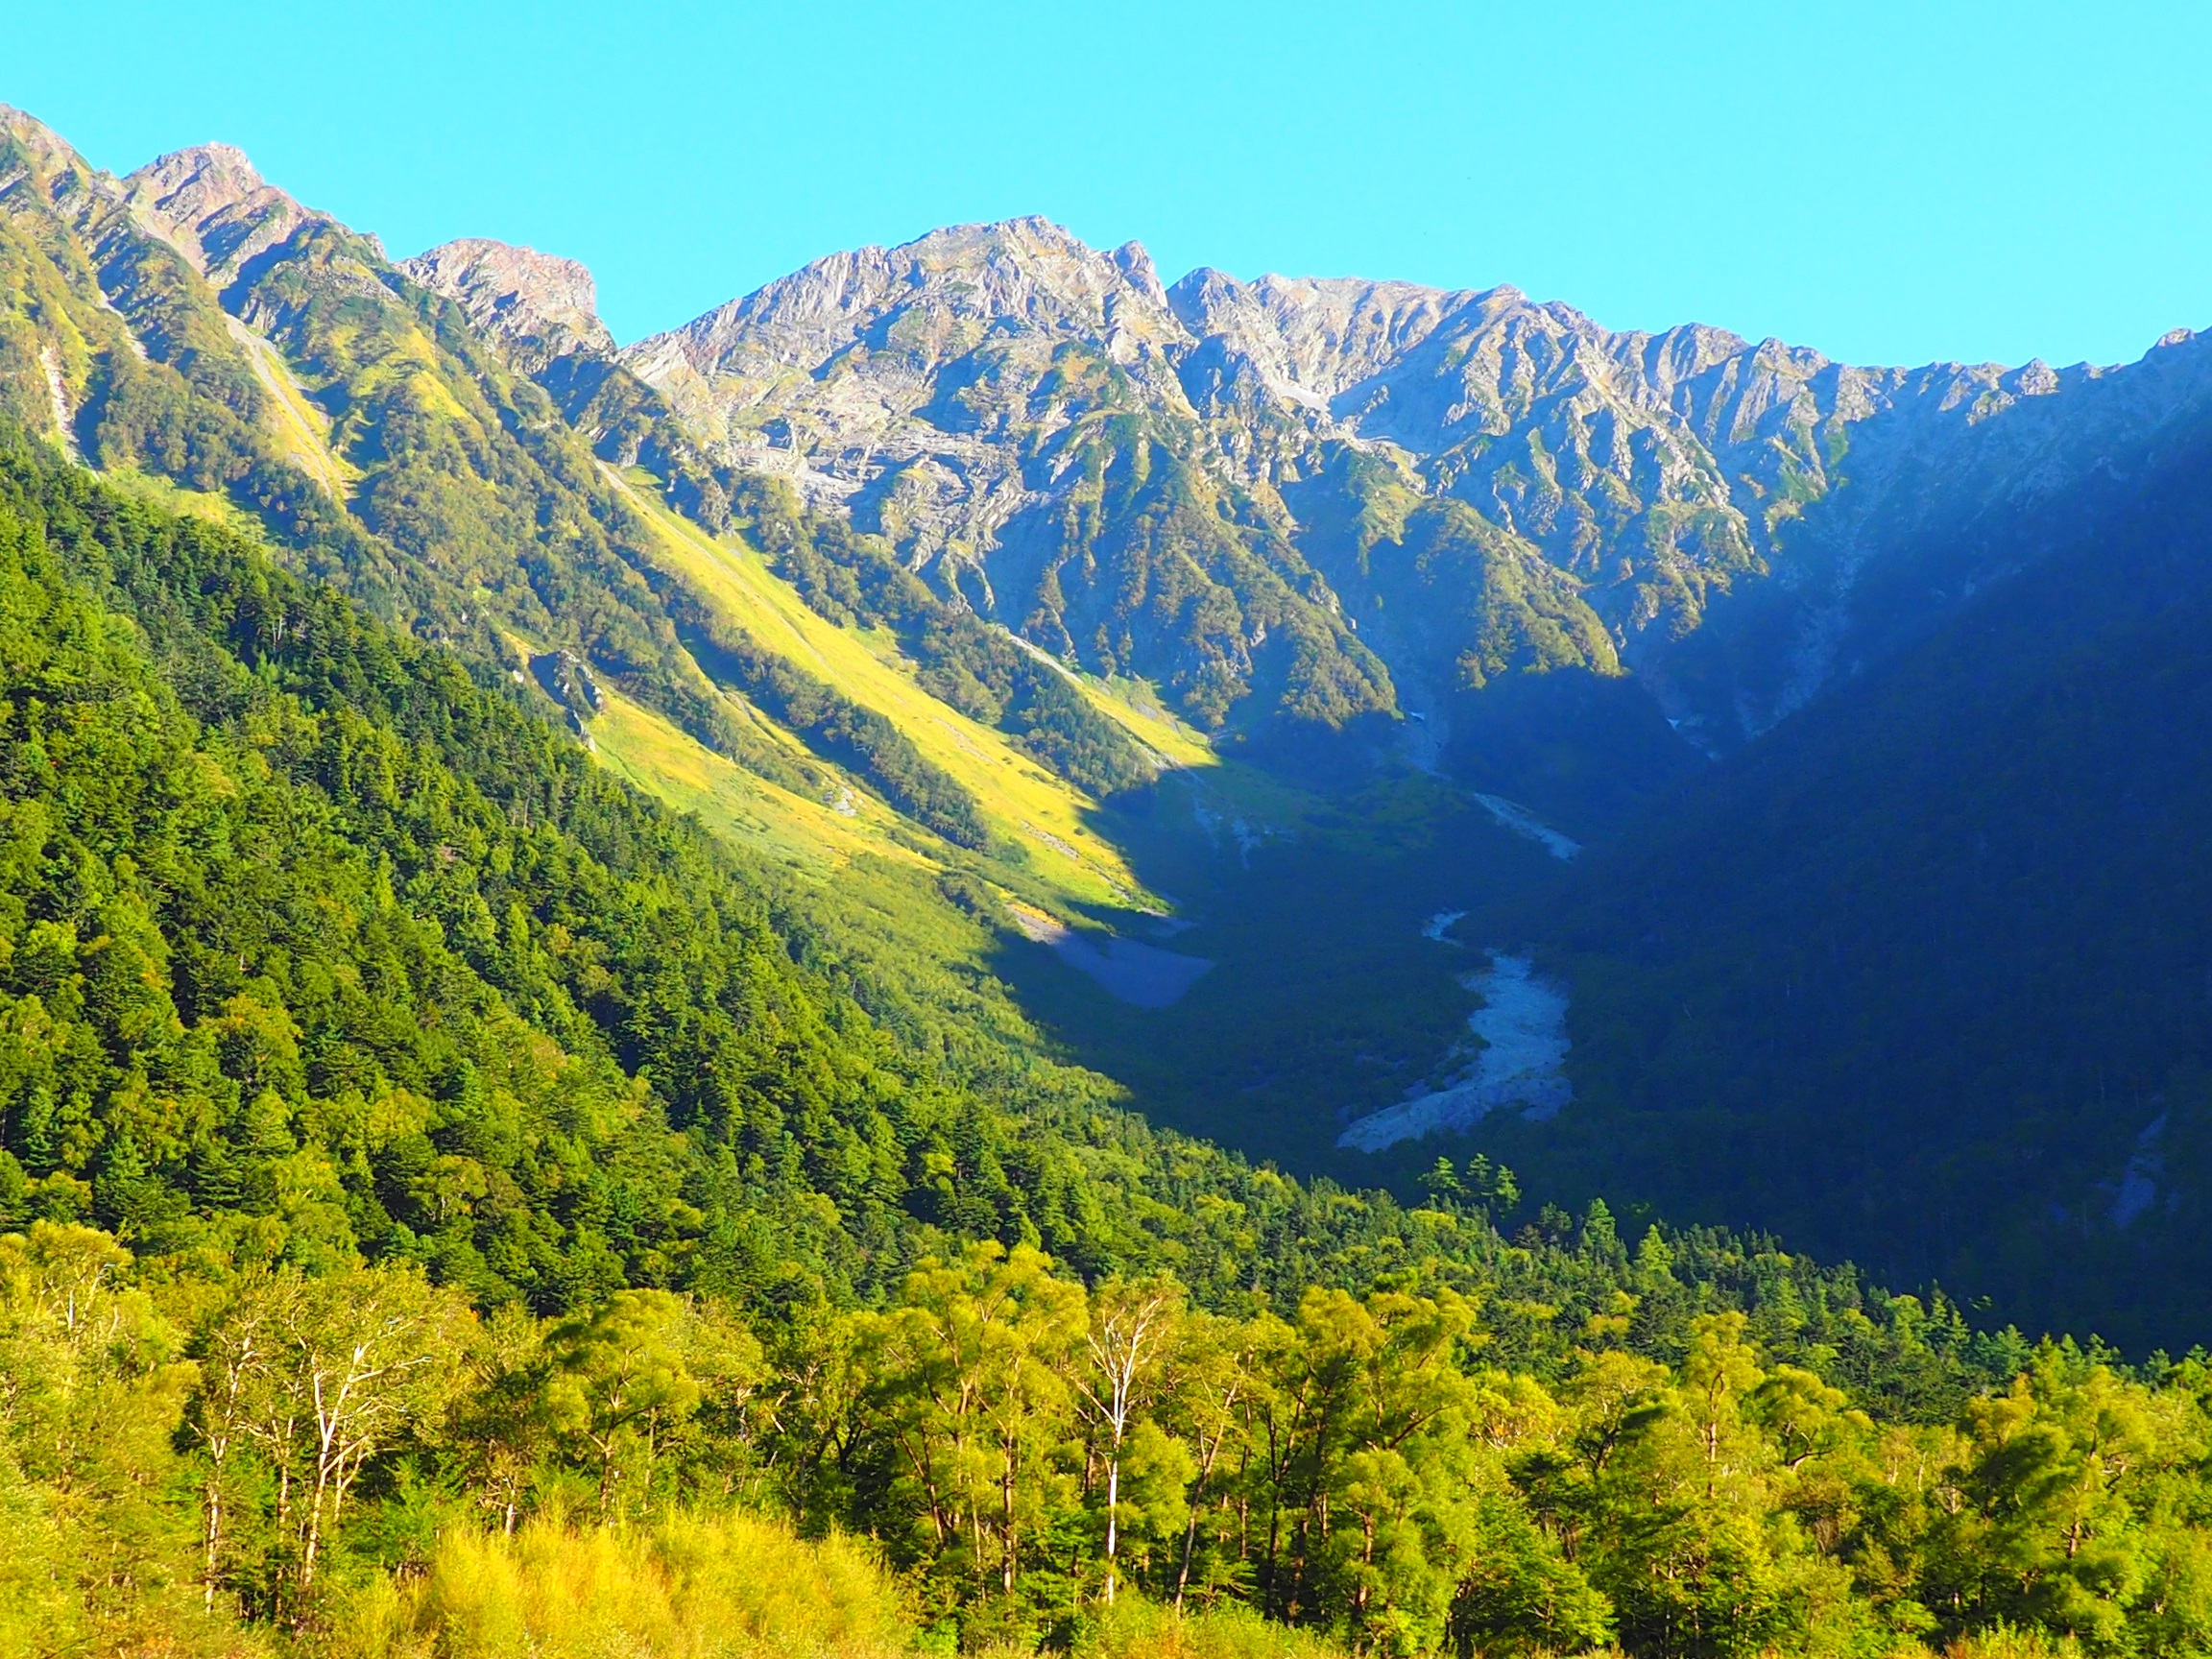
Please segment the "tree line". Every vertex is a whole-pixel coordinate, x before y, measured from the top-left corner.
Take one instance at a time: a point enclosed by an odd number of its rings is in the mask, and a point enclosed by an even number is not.
[[[1482,1302],[1442,1287],[1310,1288],[1287,1313],[1205,1310],[1168,1276],[1081,1283],[1032,1247],[983,1242],[919,1265],[879,1307],[748,1308],[695,1294],[635,1288],[549,1319],[512,1304],[483,1313],[411,1264],[351,1264],[315,1274],[273,1257],[156,1268],[97,1229],[46,1221],[0,1239],[0,1313],[11,1594],[89,1638],[165,1622],[188,1638],[243,1618],[315,1642],[365,1586],[419,1571],[442,1536],[510,1538],[534,1525],[625,1529],[681,1513],[768,1512],[800,1535],[866,1534],[901,1576],[911,1620],[966,1647],[1070,1642],[1084,1623],[1131,1599],[1192,1613],[1235,1605],[1368,1653],[1888,1654],[1983,1633],[2033,1630],[2093,1653],[2192,1654],[2212,1641],[2211,1367],[2197,1356],[2135,1375],[2065,1343],[2041,1345],[2013,1379],[1937,1424],[1873,1415],[1813,1370],[1767,1354],[1741,1311],[1696,1315],[1673,1365],[1624,1347],[1637,1297],[1626,1291],[1550,1379],[1499,1361]]]

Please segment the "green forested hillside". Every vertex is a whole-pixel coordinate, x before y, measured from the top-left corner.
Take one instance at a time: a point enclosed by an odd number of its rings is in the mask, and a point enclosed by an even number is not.
[[[389,1092],[419,1118],[444,1094],[510,1121],[483,1132],[496,1166],[521,1180],[526,1143],[556,1118],[591,1144],[623,1142],[646,1160],[663,1204],[685,1180],[766,1181],[813,1160],[852,1214],[847,1233],[879,1242],[914,1169],[891,1124],[967,1123],[968,1156],[1024,1168],[1046,1210],[1075,1182],[1035,1166],[1005,1118],[943,1077],[1019,1062],[956,1050],[935,1064],[893,1053],[853,1003],[793,969],[753,892],[698,829],[669,818],[610,780],[556,730],[473,685],[452,658],[375,629],[336,596],[299,584],[220,531],[156,516],[67,472],[18,471],[17,530],[48,550],[19,581],[15,764],[35,786],[66,757],[79,824],[39,806],[16,890],[39,940],[18,958],[28,993],[108,1005],[79,982],[91,966],[138,962],[94,941],[136,939],[146,963],[101,970],[166,978],[151,1008],[29,1049],[64,1070],[36,1073],[12,1124],[43,1179],[85,1184],[99,1219],[127,1221],[128,1168],[154,1169],[175,1187],[234,1180],[224,1138],[261,1096],[261,1061],[228,1082],[211,1021],[266,1026],[291,1084],[366,1114]],[[372,1206],[350,1227],[406,1241],[421,1226],[400,1176],[376,1184],[384,1132],[339,1120],[313,1126],[327,1154],[363,1134]],[[142,652],[108,637],[115,625],[61,581],[64,557],[127,607],[148,637]],[[664,1167],[665,1127],[698,1127],[724,1144],[722,1174]],[[86,1127],[113,1093],[138,1088],[168,1102],[118,1141]],[[1115,1255],[1108,1232],[1140,1230],[1143,1206],[1102,1206],[1112,1164],[1086,1175],[1096,1250]],[[447,1246],[473,1260],[498,1231],[469,1207],[435,1206]],[[1034,1089],[1079,1118],[1095,1085],[1046,1072]],[[391,1157],[426,1158],[427,1119],[393,1129]],[[347,1034],[361,997],[378,1008],[376,1046]],[[488,1270],[541,1301],[538,1271],[512,1262]],[[1082,1218],[1046,1214],[1045,1238],[1068,1251]],[[620,1072],[667,1078],[652,1114]],[[964,1201],[1024,1204],[1002,1174]],[[134,699],[146,711],[118,733],[109,721]],[[673,1245],[661,1223],[640,1219],[658,1250]],[[390,959],[364,989],[354,964]],[[701,1216],[685,1250],[711,1247]],[[83,865],[84,887],[56,877]],[[184,858],[177,845],[226,853]],[[517,1043],[517,1019],[542,1038]]]
[[[281,571],[233,531],[170,516],[17,445],[0,461],[0,1331],[10,1386],[0,1417],[1,1636],[16,1651],[469,1652],[672,1639],[687,1615],[723,1621],[725,1651],[887,1651],[1043,1642],[1131,1651],[1269,1651],[1295,1626],[1372,1651],[1879,1652],[2014,1624],[2130,1654],[2193,1652],[2212,1632],[2201,1368],[2026,1342],[1752,1239],[1651,1229],[1631,1248],[1605,1210],[1536,1209],[1489,1163],[1433,1170],[1421,1207],[1288,1181],[1121,1115],[1091,1080],[923,1022],[893,1037],[816,968],[805,922],[697,827],[629,792],[508,690]],[[895,1588],[831,1540],[830,1529],[863,1533],[901,1576]],[[798,1605],[755,1587],[781,1577],[821,1588]]]
[[[2178,340],[2127,372],[1862,371],[1702,329],[1623,336],[1520,296],[1202,276],[1167,295],[1138,247],[1101,255],[1034,219],[839,256],[625,353],[596,322],[582,268],[480,243],[486,280],[562,280],[563,336],[269,187],[235,150],[202,146],[116,180],[0,107],[0,1655],[1106,1655],[2164,1656],[2212,1652],[2212,1376],[2204,1359],[2212,932],[2203,875],[2212,504],[2200,350]],[[1479,953],[1510,943],[1571,990],[1570,1107],[1371,1157],[1337,1144],[1345,1119],[1462,1069]],[[1173,1007],[1106,996],[1105,945],[1185,974]]]
[[[1755,1214],[1907,1279],[1996,1297],[2014,1312],[2142,1346],[2197,1342],[2206,1330],[2204,1081],[2212,1046],[2212,895],[2205,890],[2204,825],[2212,820],[2212,690],[2202,643],[2211,626],[2212,454],[2200,434],[2099,486],[1958,530],[1922,564],[1924,577],[2011,555],[2026,565],[1735,761],[1675,795],[1528,926],[1573,974],[1575,1110],[1552,1126],[1507,1137],[1515,1163],[1658,1203],[1671,1214]]]

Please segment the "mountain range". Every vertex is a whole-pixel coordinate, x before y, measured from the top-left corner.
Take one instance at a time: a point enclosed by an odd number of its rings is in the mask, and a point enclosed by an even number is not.
[[[237,150],[203,145],[114,179],[25,114],[0,121],[0,414],[144,499],[262,536],[284,563],[523,698],[603,764],[795,876],[781,897],[881,1019],[920,1028],[949,1010],[1011,1051],[1082,1061],[1156,1117],[1305,1169],[1409,1185],[1440,1147],[1507,1155],[1534,1192],[1763,1228],[2037,1319],[2185,1347],[2207,1311],[2200,1276],[2154,1268],[2196,1233],[2212,1168],[2198,1157],[2212,911],[2194,876],[2203,759],[2193,671],[2212,347],[2183,330],[2128,366],[1861,368],[1702,325],[1623,333],[1516,291],[1195,272],[1166,284],[1140,245],[1095,252],[1043,218],[942,229],[901,247],[836,253],[661,335],[617,343],[577,262],[474,239],[404,258],[265,182]],[[1451,1084],[1481,951],[1512,949],[1564,987],[1572,1101],[1551,1115],[1495,1112],[1373,1158],[1336,1146],[1347,1118]]]
[[[1148,533],[1110,511],[1086,529],[1086,480],[1163,473],[1242,533],[1238,540],[1291,589],[1282,600],[1373,694],[1383,690],[1358,646],[1444,695],[1531,665],[1634,668],[1671,717],[1713,747],[1739,746],[1819,691],[1865,620],[1851,600],[1883,553],[2002,506],[2024,506],[2080,482],[2200,405],[2204,354],[2182,333],[2132,371],[1949,365],[1873,371],[1694,325],[1657,335],[1609,332],[1563,304],[1534,304],[1513,288],[1459,293],[1361,279],[1241,281],[1204,268],[1165,289],[1142,246],[1096,253],[1043,219],[941,230],[903,247],[836,255],[619,352],[589,318],[574,266],[454,245],[405,267],[541,361],[564,353],[622,366],[659,392],[718,466],[787,479],[984,614],[1095,672],[1128,663],[1172,684],[1220,658],[1240,688],[1266,619],[1239,616],[1240,641],[1180,631],[1148,558],[1148,644],[1108,619]],[[1748,658],[1725,682],[1680,663],[1719,598],[1771,588],[1793,595],[1780,612],[1734,623]],[[1248,608],[1263,577],[1239,567],[1206,601]],[[1438,637],[1410,631],[1398,613],[1450,619]],[[1212,576],[1203,538],[1176,549]]]

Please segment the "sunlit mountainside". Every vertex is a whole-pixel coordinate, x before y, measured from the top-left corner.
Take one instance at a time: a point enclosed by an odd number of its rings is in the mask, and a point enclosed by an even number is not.
[[[2212,893],[2203,878],[2212,351],[2180,330],[2128,366],[1860,368],[1702,325],[1623,333],[1513,289],[1158,271],[1139,244],[1102,252],[1035,217],[830,255],[664,334],[618,342],[580,263],[476,238],[400,258],[208,144],[113,178],[27,114],[0,112],[0,1653],[805,1653],[2182,1655],[2212,1647],[2204,1216],[2212,1177]]]

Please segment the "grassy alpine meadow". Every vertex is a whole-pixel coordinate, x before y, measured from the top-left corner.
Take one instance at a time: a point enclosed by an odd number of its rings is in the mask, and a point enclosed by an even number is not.
[[[1021,850],[1021,861],[1046,885],[1073,902],[1132,907],[1149,902],[1121,854],[1091,826],[1095,804],[1008,744],[1001,734],[928,695],[898,665],[895,646],[836,626],[817,613],[750,548],[712,539],[613,473],[609,475],[655,527],[662,553],[733,626],[889,721],[931,763],[971,793],[999,843]]]
[[[858,854],[874,854],[920,867],[935,867],[926,855],[894,831],[900,821],[868,792],[831,785],[825,801],[814,800],[748,770],[701,744],[648,709],[610,689],[591,721],[591,734],[605,763],[635,785],[661,798],[678,810],[695,812],[720,835],[775,858],[819,872],[846,862]]]

